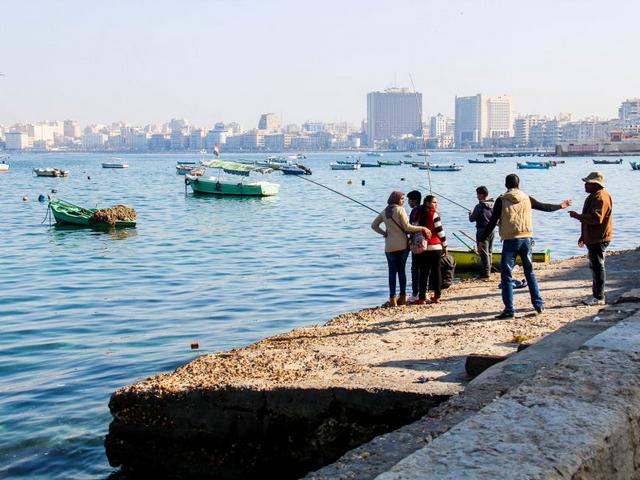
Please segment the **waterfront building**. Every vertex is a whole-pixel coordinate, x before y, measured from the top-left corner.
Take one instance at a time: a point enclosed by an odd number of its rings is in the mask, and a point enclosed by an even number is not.
[[[563,124],[562,141],[587,140],[587,139],[600,140],[604,140],[609,138],[609,134],[610,126],[609,121],[591,120],[582,120],[584,121],[570,122]]]
[[[414,93],[405,88],[391,88],[382,92],[376,91],[367,94],[367,139],[369,147],[375,148],[376,142],[404,135],[422,136],[422,94],[418,92]]]
[[[314,121],[306,121],[306,122],[302,124],[302,131],[308,133],[315,133],[322,132],[324,129],[324,125],[322,122]]]
[[[216,143],[220,146],[225,145],[227,141],[227,132],[224,130],[219,128],[220,125],[224,128],[222,124],[217,124],[216,125],[213,130],[208,131],[205,137],[204,144],[204,148],[208,151],[212,151]]]
[[[455,97],[455,145],[457,148],[474,147],[479,147],[481,144],[482,134],[485,128],[486,123],[486,111],[483,107],[483,99],[481,94],[465,97]]]
[[[618,116],[622,123],[635,123],[640,120],[640,98],[636,98],[632,99],[628,99],[623,102],[622,103],[618,111]]]
[[[202,129],[193,129],[188,139],[189,150],[193,150],[198,151],[204,148],[204,133]]]
[[[507,138],[513,136],[513,129],[511,113],[511,97],[506,95],[491,97],[486,97],[486,110],[487,108],[486,118],[487,124],[486,129],[483,133],[483,141],[486,139]]]
[[[155,133],[151,135],[149,142],[149,149],[153,151],[165,151],[169,149],[170,145],[170,140],[166,134],[162,133]]]
[[[280,130],[280,122],[276,114],[272,113],[268,113],[266,114],[262,114],[259,121],[258,126],[258,130],[261,130],[267,133],[278,133]]]
[[[276,134],[268,135],[264,136],[264,146],[267,151],[271,151],[276,152],[283,151],[290,148],[293,135],[289,134],[281,133]]]
[[[99,150],[103,149],[108,139],[107,135],[103,133],[85,133],[81,138],[81,144],[83,149],[88,150]]]
[[[27,133],[23,132],[16,131],[12,131],[5,134],[5,148],[8,150],[25,150],[31,148],[33,144],[32,138]]]
[[[430,118],[430,128],[429,130],[431,138],[438,138],[443,135],[447,132],[447,117],[439,112],[438,114]]]
[[[80,137],[81,133],[80,129],[79,122],[74,120],[65,120],[63,124],[63,133],[64,137],[72,138],[75,139]]]
[[[178,127],[171,130],[170,141],[170,149],[176,151],[180,151],[185,149],[189,147],[189,138],[188,131],[186,127]]]

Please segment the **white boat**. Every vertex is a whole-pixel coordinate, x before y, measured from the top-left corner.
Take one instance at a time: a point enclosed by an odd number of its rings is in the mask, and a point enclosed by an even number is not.
[[[9,165],[5,163],[1,163],[3,164],[0,164],[0,172],[5,172],[9,170]]]
[[[123,159],[115,158],[111,161],[102,163],[102,167],[105,168],[127,168],[130,166],[122,160]]]
[[[419,165],[418,168],[423,170],[436,171],[459,171],[463,169],[463,165],[455,164],[432,164],[426,163],[423,165]]]
[[[330,163],[330,166],[332,170],[359,170],[362,166],[358,163]]]
[[[67,177],[69,174],[70,171],[56,168],[33,168],[33,172],[36,176],[43,177]]]

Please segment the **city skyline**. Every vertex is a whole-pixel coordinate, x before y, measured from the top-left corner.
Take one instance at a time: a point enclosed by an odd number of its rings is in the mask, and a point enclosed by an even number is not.
[[[135,124],[158,123],[175,116],[188,118],[195,124],[208,125],[223,119],[253,126],[257,114],[274,111],[284,125],[314,119],[358,123],[366,117],[366,92],[410,85],[423,94],[423,120],[438,113],[453,116],[453,98],[484,92],[490,95],[508,94],[515,99],[513,111],[548,115],[568,111],[578,118],[594,115],[613,119],[619,99],[636,97],[634,81],[639,68],[632,60],[633,30],[626,27],[628,18],[640,13],[640,6],[630,2],[606,10],[600,2],[537,2],[534,6],[512,5],[502,0],[479,4],[465,1],[446,6],[433,2],[326,2],[322,8],[303,12],[295,2],[186,2],[177,9],[166,1],[86,5],[72,0],[61,5],[38,1],[25,5],[14,2],[1,5],[5,22],[0,33],[1,44],[8,45],[0,59],[0,123],[7,124],[43,119],[73,118],[85,123],[109,123],[122,120]],[[598,36],[585,28],[597,17]]]

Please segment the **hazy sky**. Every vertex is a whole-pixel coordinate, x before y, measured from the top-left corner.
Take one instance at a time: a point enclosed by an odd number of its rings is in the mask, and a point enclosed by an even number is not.
[[[43,1],[0,0],[0,73],[0,123],[76,118],[83,124],[122,120],[135,124],[162,122],[180,116],[204,127],[218,121],[238,121],[245,127],[255,127],[261,112],[281,113],[284,123],[300,123],[308,119],[360,122],[366,115],[366,92],[393,86],[410,86],[409,74],[413,77],[416,89],[424,94],[424,112],[453,114],[455,95],[511,94],[515,112],[549,114],[571,112],[575,118],[590,115],[613,118],[622,99],[640,96],[640,66],[638,50],[639,1],[448,1],[268,1],[181,1]]]

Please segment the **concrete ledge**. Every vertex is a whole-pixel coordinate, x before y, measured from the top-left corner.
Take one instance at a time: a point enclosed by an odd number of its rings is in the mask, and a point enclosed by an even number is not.
[[[555,366],[543,371],[428,444],[376,478],[382,480],[417,479],[564,479],[568,478],[591,479],[622,479],[637,478],[640,470],[640,314],[636,313],[590,340]]]

